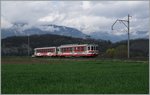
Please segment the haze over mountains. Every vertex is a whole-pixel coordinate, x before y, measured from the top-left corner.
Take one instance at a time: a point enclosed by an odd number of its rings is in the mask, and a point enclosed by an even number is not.
[[[29,25],[26,23],[14,23],[12,27],[8,28],[2,28],[1,31],[1,35],[2,39],[7,37],[14,36],[21,36],[32,35],[51,34],[62,35],[66,36],[78,38],[84,38],[89,37],[94,39],[98,39],[109,40],[113,42],[124,40],[128,39],[127,38],[127,34],[119,35],[114,35],[110,33],[107,31],[101,31],[93,32],[87,35],[88,34],[85,34],[81,31],[77,29],[69,27],[63,26],[54,25],[50,24],[44,25],[39,25],[33,26]],[[136,35],[132,35],[131,33],[131,39],[138,38],[148,38],[148,31],[138,31],[139,35],[137,37],[137,33]]]

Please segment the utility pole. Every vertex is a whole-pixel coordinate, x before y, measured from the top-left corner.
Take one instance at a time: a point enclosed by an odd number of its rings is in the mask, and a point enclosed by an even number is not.
[[[130,29],[130,18],[129,20],[130,16],[128,13],[128,60],[130,57],[130,33],[129,35]]]
[[[114,25],[119,21],[120,22],[126,27],[128,31],[127,30],[128,34],[128,55],[127,55],[129,60],[130,56],[130,17],[131,17],[128,13],[128,20],[119,20],[118,18],[112,26],[111,29],[113,30]],[[127,26],[126,24],[127,22]]]
[[[29,34],[28,35],[28,56],[30,56],[30,51],[29,48],[30,50],[30,45]]]

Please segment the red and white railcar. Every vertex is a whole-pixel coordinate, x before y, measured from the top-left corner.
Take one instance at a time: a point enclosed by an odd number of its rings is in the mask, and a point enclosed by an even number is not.
[[[35,48],[34,51],[34,56],[38,57],[39,55],[39,57],[46,56],[54,56],[65,57],[69,57],[73,56],[74,57],[78,57],[82,56],[85,57],[83,56],[87,57],[85,56],[90,57],[97,56],[98,54],[98,45],[90,44],[70,44],[68,45],[62,45],[58,47],[51,47]]]
[[[99,55],[98,54],[98,45],[86,44],[74,44],[72,45],[62,45],[58,47],[58,51],[57,56],[73,56],[77,57],[82,56],[90,56],[88,57],[92,56],[90,57],[95,56]]]
[[[34,51],[34,56],[38,57],[47,56],[56,56],[57,55],[56,50],[58,48],[54,47],[43,47],[41,48],[35,48]]]

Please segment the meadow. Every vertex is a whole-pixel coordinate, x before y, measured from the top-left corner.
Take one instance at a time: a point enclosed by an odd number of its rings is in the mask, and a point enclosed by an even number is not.
[[[149,62],[147,61],[142,61],[124,60],[108,59],[86,58],[38,58],[18,57],[2,57],[1,66],[1,93],[4,94],[75,94],[73,93],[80,94],[144,94],[149,93]]]

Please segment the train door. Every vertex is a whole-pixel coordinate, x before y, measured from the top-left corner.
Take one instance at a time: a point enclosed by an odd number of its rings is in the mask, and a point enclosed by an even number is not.
[[[60,47],[57,47],[57,53],[56,51],[57,56],[60,56],[62,53],[62,51]]]

